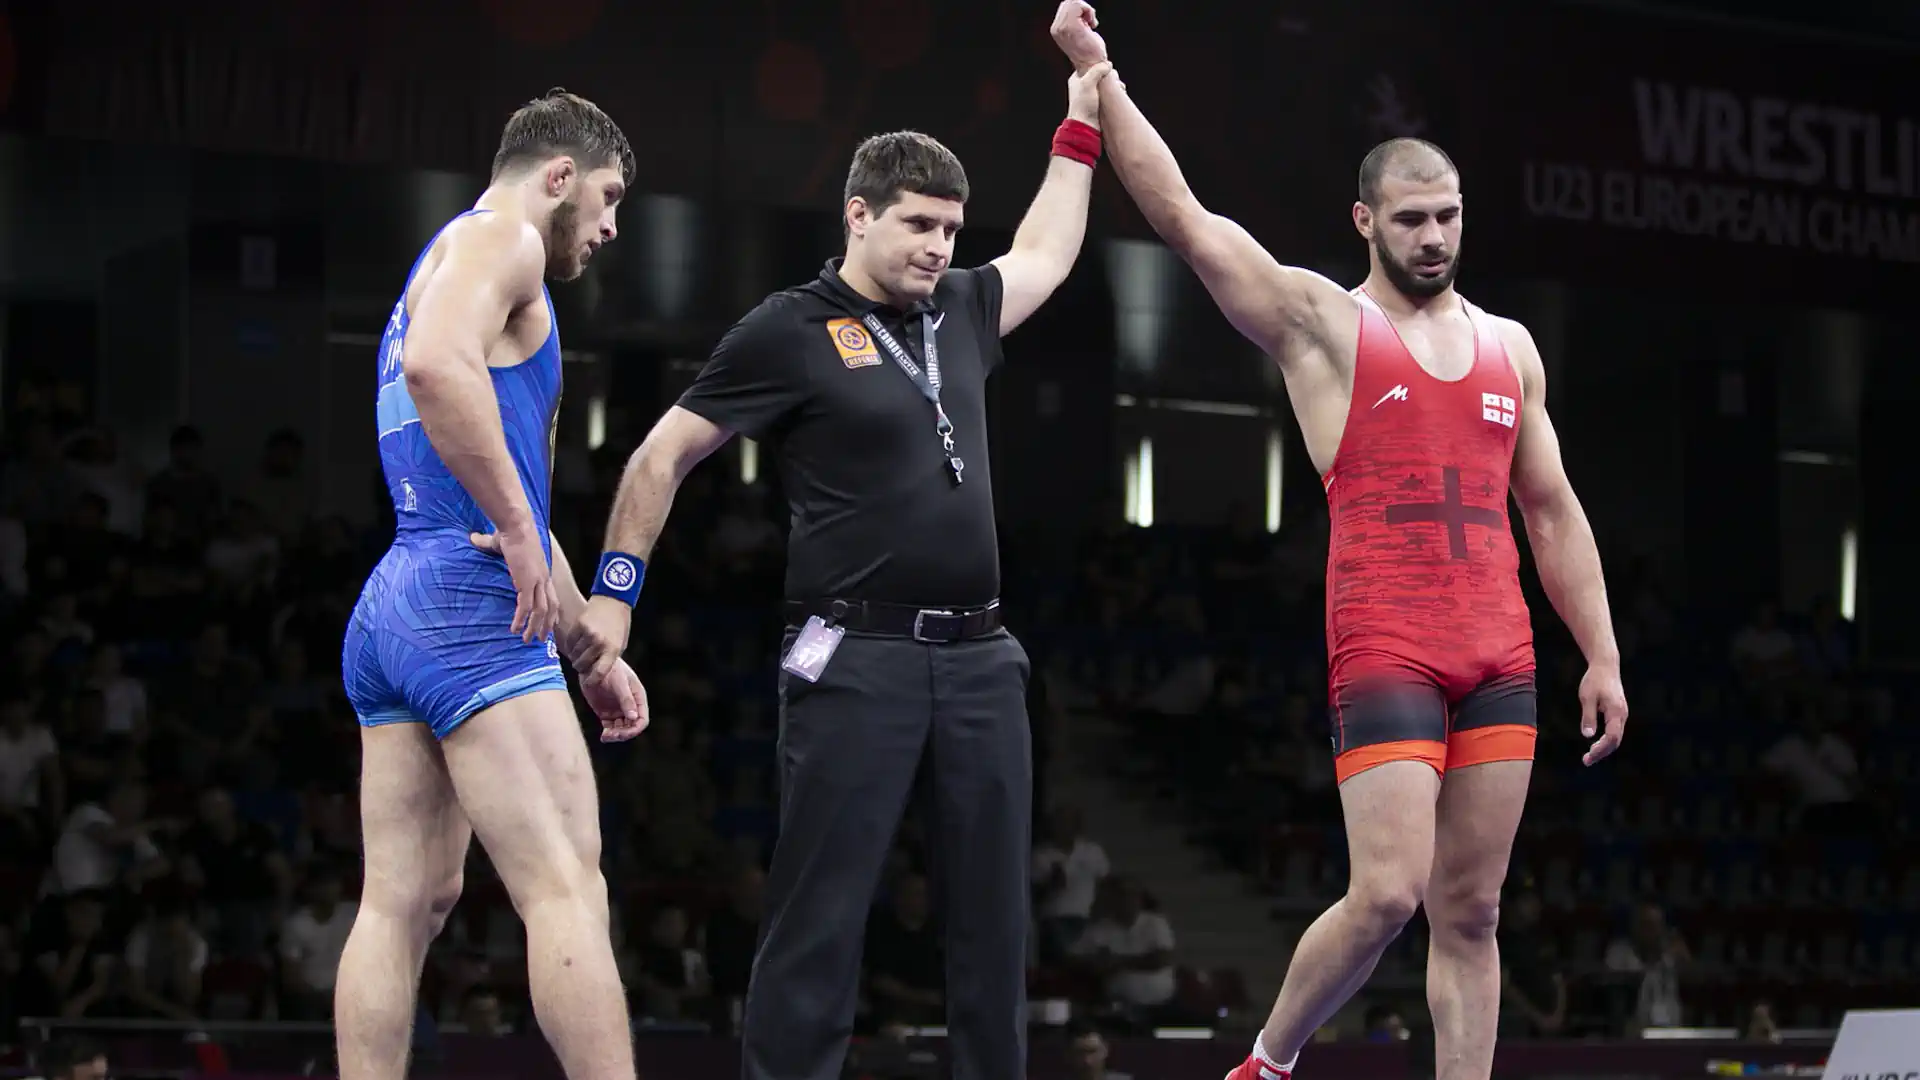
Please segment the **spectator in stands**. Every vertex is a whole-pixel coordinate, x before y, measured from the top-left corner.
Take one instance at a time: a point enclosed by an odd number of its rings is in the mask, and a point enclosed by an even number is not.
[[[86,802],[74,807],[56,844],[54,854],[54,891],[68,894],[119,886],[135,892],[145,882],[159,877],[167,871],[169,863],[153,839],[153,834],[168,827],[171,823],[146,818],[146,788],[141,782],[130,780],[114,785],[104,802]]]
[[[1169,921],[1159,912],[1149,909],[1138,886],[1117,875],[1108,877],[1093,919],[1069,952],[1103,980],[1109,1001],[1149,1013],[1171,1003],[1177,990],[1174,962],[1175,937]]]
[[[891,907],[876,913],[867,927],[864,963],[875,1019],[882,1023],[891,1022],[914,1026],[944,1022],[945,961],[943,942],[931,919],[927,881],[922,875],[911,873],[902,875],[893,886]]]
[[[711,982],[701,953],[691,945],[688,915],[680,906],[670,904],[662,907],[653,915],[646,940],[638,947],[638,1004],[641,1015],[649,1019],[670,1021],[696,1019],[703,1013],[711,991]]]
[[[1411,1032],[1399,1010],[1390,1004],[1376,1003],[1367,1007],[1363,1016],[1364,1038],[1367,1042],[1397,1042],[1410,1040]]]
[[[1841,618],[1837,607],[1830,597],[1822,596],[1813,604],[1806,626],[1799,635],[1799,652],[1802,665],[1808,671],[1817,675],[1831,677],[1851,670],[1857,650],[1853,624]]]
[[[62,796],[62,779],[58,766],[58,750],[52,731],[35,717],[32,703],[16,690],[8,689],[0,703],[0,859],[15,860],[38,854],[45,830],[41,812],[44,805],[58,806]]]
[[[1753,1042],[1772,1043],[1776,1044],[1782,1041],[1782,1035],[1774,1019],[1770,1002],[1760,1001],[1753,1006],[1743,1033],[1746,1040]]]
[[[1212,699],[1218,666],[1206,643],[1204,621],[1198,601],[1188,593],[1168,595],[1160,603],[1156,618],[1164,629],[1161,649],[1167,662],[1165,673],[1141,699],[1141,708],[1148,714],[1166,717],[1190,717],[1198,714]]]
[[[98,802],[105,799],[117,776],[128,773],[136,767],[137,753],[145,729],[120,734],[108,731],[105,697],[96,690],[83,689],[72,697],[68,713],[57,737],[68,804]]]
[[[308,876],[304,901],[283,923],[279,935],[279,952],[281,963],[281,1014],[288,1019],[319,1020],[329,1017],[336,973],[358,906],[342,899],[343,887],[339,873],[323,865]]]
[[[0,483],[0,613],[10,612],[15,604],[29,592],[31,577],[28,563],[31,553],[28,531],[15,506],[8,500],[4,485]]]
[[[32,694],[43,693],[56,688],[48,664],[52,644],[43,630],[36,625],[19,628],[16,632],[10,657],[5,671],[4,686]]]
[[[204,584],[204,549],[194,537],[183,530],[179,511],[170,502],[149,500],[141,539],[130,554],[132,599],[139,605],[128,609],[122,627],[131,631],[158,631],[167,626],[166,617],[170,611],[176,620],[181,612],[198,612],[201,608],[199,595]]]
[[[499,992],[489,985],[481,984],[468,988],[462,1000],[459,1012],[459,1021],[466,1034],[484,1037],[498,1037],[512,1034],[515,1028],[505,1020],[503,1004]]]
[[[177,523],[182,532],[189,537],[204,537],[221,503],[220,483],[204,465],[204,441],[200,432],[192,426],[180,426],[171,435],[169,462],[148,481],[146,496],[149,507],[159,504],[169,505],[177,515]]]
[[[686,728],[680,719],[663,713],[657,695],[646,754],[633,755],[622,792],[630,819],[640,826],[636,870],[657,878],[684,879],[709,874],[720,865],[725,850],[711,825],[717,809],[714,785],[703,762],[689,749]]]
[[[55,656],[62,654],[84,656],[94,641],[94,627],[79,614],[77,595],[63,591],[49,596],[43,605],[39,628],[45,636]]]
[[[727,903],[709,917],[705,926],[706,966],[712,981],[712,991],[716,1004],[731,1025],[745,998],[763,910],[764,875],[757,865],[747,865],[737,872],[730,886]]]
[[[159,900],[129,935],[124,954],[124,977],[121,988],[125,1000],[137,1013],[153,1019],[190,1020],[196,1017],[201,996],[201,982],[210,958],[209,944],[193,925],[189,908],[177,897],[169,897]]]
[[[1043,830],[1043,839],[1033,852],[1033,877],[1036,895],[1035,906],[1039,919],[1041,957],[1047,962],[1059,958],[1088,925],[1100,884],[1112,870],[1104,847],[1084,833],[1084,816],[1078,808],[1063,806],[1054,808]]]
[[[1101,1032],[1090,1024],[1080,1021],[1070,1026],[1068,1032],[1071,1043],[1070,1074],[1072,1080],[1132,1080],[1127,1074],[1111,1071],[1107,1067],[1110,1056],[1110,1047]]]
[[[229,756],[237,740],[246,731],[249,707],[255,702],[256,670],[251,661],[233,650],[229,625],[215,620],[205,625],[196,638],[187,667],[161,685],[156,736],[165,739],[161,760],[180,769],[190,780],[208,779],[208,769],[216,762]]]
[[[44,1080],[107,1080],[109,1073],[108,1058],[104,1048],[93,1041],[82,1036],[58,1040],[49,1044],[38,1057]]]
[[[101,694],[104,711],[103,731],[118,735],[143,739],[147,724],[148,699],[144,682],[124,673],[122,653],[117,644],[103,642],[96,645],[92,651],[84,686]]]
[[[182,879],[191,887],[196,888],[215,916],[222,953],[249,955],[261,952],[275,923],[275,910],[291,893],[291,868],[268,829],[256,823],[239,819],[231,796],[225,789],[211,788],[200,793],[196,820],[181,839]]]
[[[1861,829],[1870,823],[1871,814],[1859,801],[1862,792],[1859,765],[1851,745],[1828,726],[1823,702],[1804,702],[1798,706],[1796,729],[1784,735],[1769,748],[1760,760],[1763,767],[1789,785],[1801,808],[1803,828],[1817,835],[1838,837]]]
[[[112,431],[102,428],[94,428],[79,433],[68,443],[67,456],[71,473],[84,490],[100,498],[105,504],[107,526],[116,534],[127,536],[136,533],[141,520],[143,493],[137,474],[121,459],[118,441]]]
[[[271,582],[278,568],[281,555],[279,538],[265,525],[257,508],[247,500],[236,500],[228,509],[206,549],[206,565],[215,584],[235,594]]]
[[[1568,984],[1550,938],[1541,925],[1542,899],[1528,883],[1502,914],[1497,932],[1502,971],[1502,1032],[1527,1038],[1560,1034],[1567,1022]]]
[[[1663,910],[1657,904],[1647,903],[1638,907],[1630,933],[1613,941],[1608,947],[1603,962],[1606,969],[1614,973],[1639,976],[1629,1034],[1636,1035],[1648,1028],[1677,1026],[1683,1023],[1683,1012],[1679,989],[1681,977],[1691,962],[1691,955],[1681,936],[1667,925]]]
[[[266,441],[259,472],[251,486],[250,500],[273,531],[284,541],[296,541],[302,534],[313,510],[311,480],[305,467],[304,441],[298,433],[288,427],[273,432]]]
[[[74,891],[42,910],[49,916],[32,930],[23,953],[32,959],[23,969],[18,1004],[21,1015],[79,1018],[91,1015],[111,996],[119,966],[118,950],[105,928],[106,897],[96,890]]]
[[[1757,607],[1751,620],[1737,631],[1730,644],[1729,658],[1736,669],[1748,677],[1761,680],[1770,680],[1784,673],[1796,654],[1796,644],[1792,636],[1781,623],[1777,605],[1766,601]]]
[[[109,529],[109,503],[98,495],[88,492],[77,497],[59,524],[51,524],[40,534],[29,564],[31,576],[36,588],[44,595],[51,589],[62,588],[84,589],[88,583],[97,579],[98,571],[130,548],[126,537]]]
[[[52,427],[45,419],[35,416],[25,420],[20,429],[19,451],[11,456],[0,479],[7,503],[29,527],[59,520],[76,490],[76,483],[70,467],[61,454],[58,440]]]

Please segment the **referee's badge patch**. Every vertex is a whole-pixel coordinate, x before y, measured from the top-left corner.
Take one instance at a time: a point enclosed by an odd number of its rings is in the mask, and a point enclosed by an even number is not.
[[[844,364],[850,369],[878,365],[881,361],[872,339],[860,321],[852,318],[835,318],[827,322],[827,329],[835,347]]]

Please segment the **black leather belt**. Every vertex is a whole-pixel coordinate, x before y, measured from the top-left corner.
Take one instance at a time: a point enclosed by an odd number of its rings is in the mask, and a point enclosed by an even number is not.
[[[798,628],[811,615],[850,631],[904,637],[927,643],[950,643],[988,636],[1003,627],[999,600],[982,607],[953,609],[924,609],[900,605],[850,600],[820,600],[816,601],[789,601],[784,605],[787,624]]]

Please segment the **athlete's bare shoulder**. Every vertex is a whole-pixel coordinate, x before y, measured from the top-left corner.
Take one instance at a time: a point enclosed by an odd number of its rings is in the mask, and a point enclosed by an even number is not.
[[[442,231],[410,285],[406,299],[413,323],[408,337],[421,347],[409,351],[428,352],[432,344],[457,338],[467,342],[466,350],[496,367],[522,362],[550,331],[549,317],[542,302],[546,260],[545,246],[538,230],[523,219],[495,212],[484,212],[461,217]]]
[[[1536,341],[1525,324],[1516,319],[1487,312],[1484,308],[1475,308],[1497,332],[1507,355],[1521,381],[1523,394],[1526,399],[1533,399],[1544,393],[1544,363]]]
[[[540,298],[546,265],[546,249],[539,230],[525,218],[494,211],[483,211],[458,218],[442,231],[418,277],[436,279],[450,274],[466,287],[482,286],[516,308]]]

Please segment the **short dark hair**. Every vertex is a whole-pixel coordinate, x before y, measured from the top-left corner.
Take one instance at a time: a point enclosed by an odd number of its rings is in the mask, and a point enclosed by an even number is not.
[[[1390,175],[1422,183],[1431,183],[1449,175],[1458,176],[1460,172],[1450,157],[1436,144],[1419,138],[1403,137],[1387,140],[1377,145],[1366,155],[1360,167],[1358,186],[1358,200],[1371,208],[1378,208],[1382,179]]]
[[[610,117],[591,101],[557,87],[518,108],[507,121],[492,166],[491,179],[498,180],[504,173],[564,155],[574,157],[584,170],[617,165],[625,182],[631,182],[635,169],[635,159],[626,137]]]
[[[855,151],[847,177],[842,205],[857,196],[863,199],[877,217],[907,193],[966,202],[970,191],[966,173],[957,156],[933,137],[914,131],[900,131],[868,137]]]

